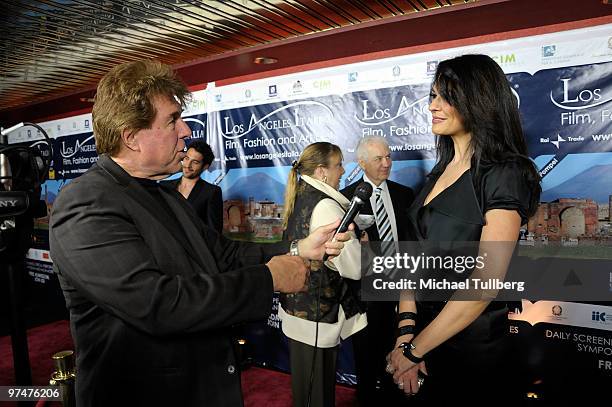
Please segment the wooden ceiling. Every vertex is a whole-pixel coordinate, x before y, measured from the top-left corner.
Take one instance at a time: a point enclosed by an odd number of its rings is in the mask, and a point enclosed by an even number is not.
[[[0,20],[0,124],[9,125],[19,120],[87,108],[97,82],[113,65],[126,61],[151,57],[173,65],[188,84],[192,85],[299,65],[446,40],[607,16],[612,13],[612,6],[603,4],[602,0],[430,0],[75,0],[2,0]],[[280,62],[270,66],[254,64],[253,59],[258,56],[273,57]]]

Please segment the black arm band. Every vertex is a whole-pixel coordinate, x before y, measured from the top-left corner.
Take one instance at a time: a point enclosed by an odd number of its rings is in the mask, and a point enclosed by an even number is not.
[[[407,319],[416,320],[417,314],[413,312],[402,312],[398,314],[398,321],[406,320]]]
[[[416,347],[412,344],[412,340],[411,342],[403,342],[398,346],[402,348],[402,352],[405,357],[410,360],[414,363],[417,364],[424,360],[423,359],[423,358],[415,356],[412,352],[412,350]]]
[[[398,336],[402,336],[408,334],[414,334],[415,332],[415,325],[405,325],[407,326],[403,326],[399,327],[398,332]]]

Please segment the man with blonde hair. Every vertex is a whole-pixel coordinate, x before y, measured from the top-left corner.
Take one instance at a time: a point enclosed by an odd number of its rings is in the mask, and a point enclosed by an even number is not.
[[[139,61],[118,65],[99,82],[92,115],[99,160],[83,175],[64,187],[55,202],[50,221],[50,239],[51,253],[70,313],[71,327],[77,355],[76,401],[78,406],[241,406],[242,402],[239,375],[228,328],[237,323],[266,318],[271,310],[274,291],[297,292],[305,285],[306,268],[301,257],[281,255],[290,251],[305,258],[321,259],[325,252],[336,256],[349,236],[340,233],[340,243],[329,241],[339,222],[319,228],[304,240],[267,245],[232,242],[204,225],[188,203],[176,190],[160,185],[157,181],[178,171],[184,155],[184,139],[192,133],[180,115],[189,93],[169,66],[154,61]]]

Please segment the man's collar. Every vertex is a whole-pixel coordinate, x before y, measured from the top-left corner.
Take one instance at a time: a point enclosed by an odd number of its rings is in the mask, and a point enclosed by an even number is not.
[[[370,184],[371,184],[374,189],[379,188],[386,191],[388,190],[386,180],[384,180],[381,184],[377,186],[369,179],[365,173],[364,172],[363,179],[364,181],[369,183]]]

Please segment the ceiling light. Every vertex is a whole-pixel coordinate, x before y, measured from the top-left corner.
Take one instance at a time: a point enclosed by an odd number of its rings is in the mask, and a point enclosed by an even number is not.
[[[271,57],[257,57],[253,59],[253,62],[256,64],[273,64],[278,62],[278,59]]]

